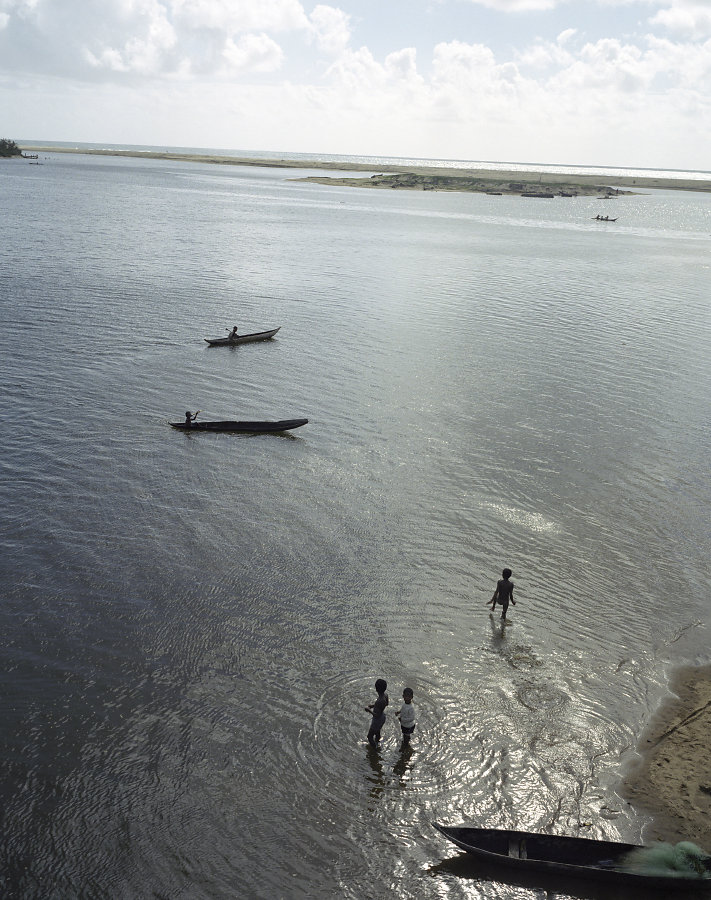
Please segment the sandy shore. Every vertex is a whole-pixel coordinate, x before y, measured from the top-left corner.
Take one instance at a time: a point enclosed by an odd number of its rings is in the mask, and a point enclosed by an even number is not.
[[[559,191],[567,187],[588,194],[610,190],[627,188],[634,192],[644,188],[653,189],[699,191],[706,192],[711,191],[711,180],[706,181],[671,178],[654,178],[618,176],[606,178],[599,175],[576,175],[469,168],[417,167],[392,164],[377,166],[369,164],[275,158],[257,158],[146,151],[96,150],[22,145],[23,152],[42,153],[76,153],[86,155],[101,155],[197,162],[213,164],[293,169],[310,169],[402,175],[412,174],[419,178],[444,177],[458,178],[486,183],[487,187],[477,190],[492,190],[504,184],[517,183],[524,184],[527,190],[551,189]],[[391,184],[374,182],[370,179],[331,178],[323,177],[308,179],[327,183],[371,187],[392,187]],[[434,189],[472,190],[475,188],[463,186]],[[423,189],[421,184],[415,184],[412,189]]]
[[[641,757],[628,772],[620,792],[637,807],[653,816],[653,821],[645,833],[645,840],[658,839],[670,841],[691,840],[711,853],[711,665],[677,670],[669,685],[674,694],[656,713],[640,740],[638,748]]]

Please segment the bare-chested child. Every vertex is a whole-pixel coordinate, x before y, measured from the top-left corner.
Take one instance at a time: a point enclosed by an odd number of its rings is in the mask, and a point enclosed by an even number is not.
[[[506,615],[509,604],[517,605],[513,597],[514,583],[510,580],[512,573],[511,569],[505,568],[502,573],[502,577],[498,582],[494,593],[490,601],[492,612],[495,610],[497,603],[502,606],[502,610],[501,619],[506,620]]]
[[[364,710],[372,715],[370,728],[367,736],[369,744],[375,748],[380,740],[381,736],[381,730],[386,720],[385,710],[389,703],[389,699],[386,692],[387,688],[387,682],[383,679],[378,678],[375,683],[375,688],[377,695],[376,701]]]

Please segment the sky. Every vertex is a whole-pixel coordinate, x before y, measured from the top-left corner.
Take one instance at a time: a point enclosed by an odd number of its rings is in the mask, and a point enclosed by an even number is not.
[[[240,151],[295,152],[445,159],[711,170],[711,0],[337,0],[333,4],[291,0],[0,0],[0,136],[19,141],[59,141],[225,149]]]

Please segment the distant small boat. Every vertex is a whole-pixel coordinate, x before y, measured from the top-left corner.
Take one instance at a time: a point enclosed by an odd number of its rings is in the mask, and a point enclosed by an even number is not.
[[[608,216],[599,216],[593,217],[592,216],[592,220],[607,222],[616,222],[618,217],[612,218]]]
[[[530,197],[551,199],[554,198],[554,194],[547,192],[522,192],[520,196],[526,197]]]
[[[239,335],[234,338],[203,339],[211,346],[231,346],[244,343],[266,340],[271,339],[280,329],[281,326],[271,330],[249,334]]]
[[[647,874],[625,867],[627,854],[646,849],[637,845],[574,837],[549,835],[531,832],[491,829],[463,826],[448,826],[432,823],[436,829],[460,848],[485,863],[494,864],[520,874],[531,872],[572,876],[588,880],[602,881],[654,889],[666,888],[697,891],[701,888],[711,888],[711,855],[693,859],[694,869],[667,875],[656,872]]]
[[[308,423],[307,417],[294,419],[269,421],[216,421],[194,422],[189,425],[184,422],[170,423],[172,427],[186,431],[221,432],[244,433],[256,433],[283,432],[300,427]]]

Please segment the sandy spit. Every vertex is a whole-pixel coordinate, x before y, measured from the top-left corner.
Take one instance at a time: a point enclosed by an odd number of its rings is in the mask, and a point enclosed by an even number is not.
[[[86,155],[124,156],[129,157],[198,162],[222,165],[250,166],[291,169],[318,169],[336,171],[403,174],[410,173],[419,176],[449,176],[483,180],[492,184],[515,182],[530,184],[533,190],[540,182],[541,174],[536,172],[509,171],[468,168],[416,167],[392,164],[376,167],[371,164],[305,160],[291,160],[276,158],[256,158],[146,151],[100,150],[35,146],[25,145],[20,148],[25,152],[60,153],[76,153]],[[586,192],[602,186],[611,188],[641,188],[711,192],[711,181],[689,180],[673,178],[653,178],[616,176],[606,179],[598,175],[573,175],[544,173],[545,185],[577,185],[588,188]],[[350,179],[329,179],[327,183],[348,183]],[[365,178],[358,186],[369,186]]]
[[[640,758],[630,767],[619,792],[639,809],[652,815],[654,822],[645,830],[645,838],[671,841],[690,840],[711,853],[711,665],[678,669],[671,678],[670,687],[673,694],[657,711],[641,738],[638,747]]]

